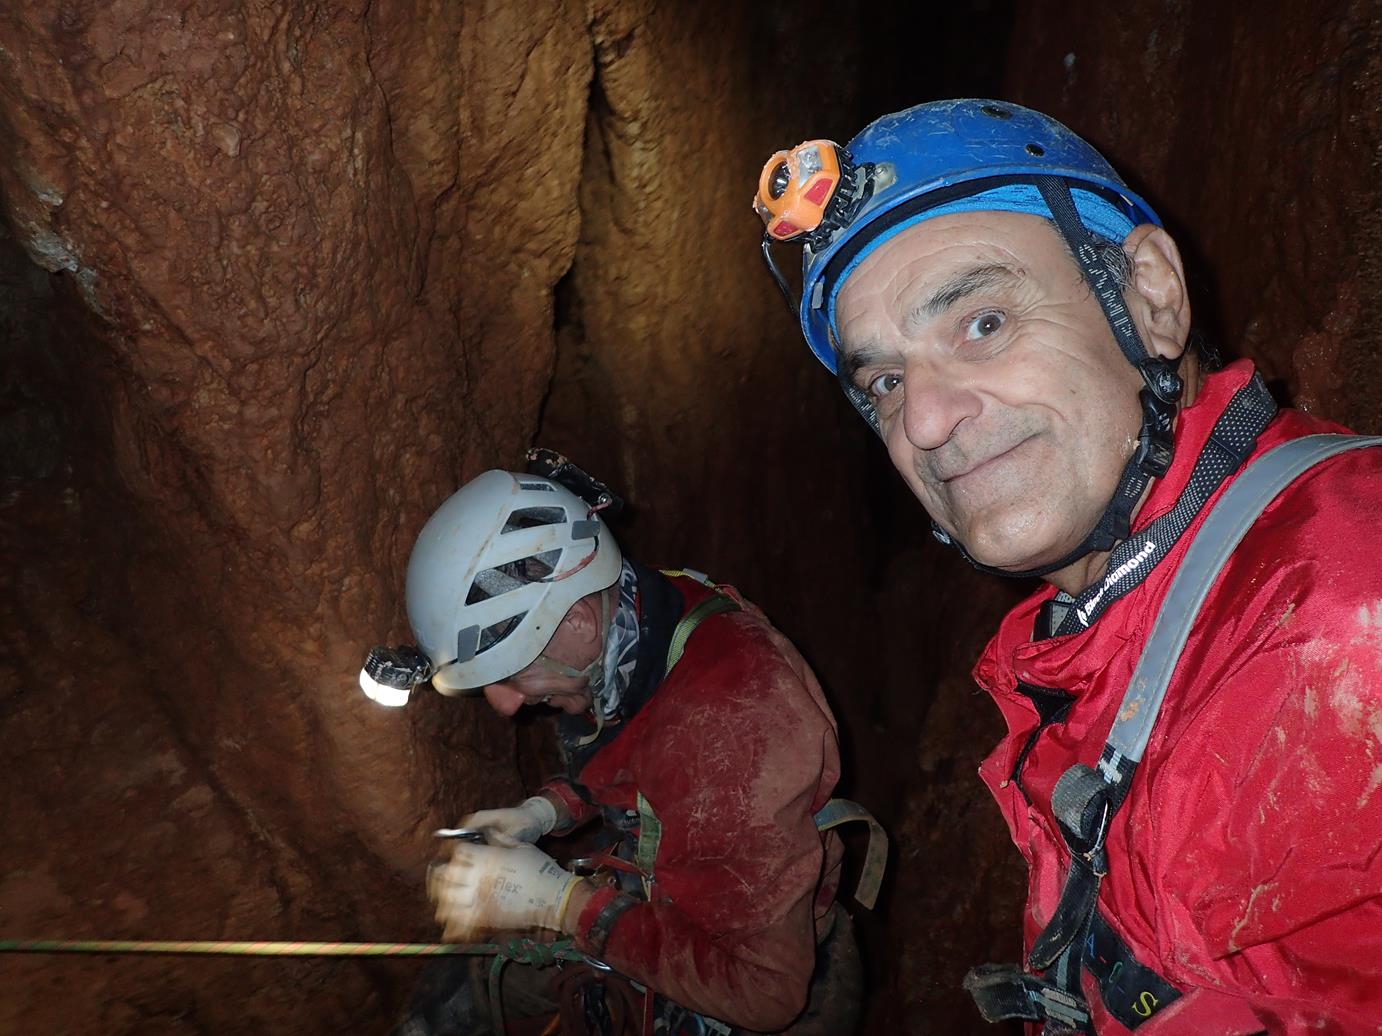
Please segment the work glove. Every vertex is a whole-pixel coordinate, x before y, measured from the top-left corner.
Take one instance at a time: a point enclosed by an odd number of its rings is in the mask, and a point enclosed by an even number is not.
[[[436,905],[436,918],[444,927],[443,940],[450,942],[476,942],[494,933],[544,928],[561,931],[562,915],[578,878],[536,847],[526,844],[513,848],[458,842],[448,863],[432,867],[428,875],[428,894]]]
[[[557,812],[551,801],[542,796],[532,796],[516,807],[477,811],[461,819],[457,826],[463,828],[483,830],[491,844],[511,848],[527,843],[533,843],[553,829],[557,821]]]

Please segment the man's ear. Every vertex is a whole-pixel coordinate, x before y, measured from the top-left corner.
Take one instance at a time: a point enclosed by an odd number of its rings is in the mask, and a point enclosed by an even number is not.
[[[1146,343],[1151,353],[1164,359],[1176,359],[1184,352],[1190,328],[1190,310],[1181,257],[1173,239],[1162,229],[1149,223],[1135,228],[1124,241],[1123,248],[1133,264],[1132,278],[1127,294],[1142,327]]]
[[[587,643],[596,640],[599,636],[600,593],[596,593],[580,599],[569,609],[562,623],[580,643]]]

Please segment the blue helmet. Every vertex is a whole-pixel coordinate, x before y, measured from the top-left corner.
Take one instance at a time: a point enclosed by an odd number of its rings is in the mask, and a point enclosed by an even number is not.
[[[1136,225],[1162,223],[1150,206],[1127,186],[1101,154],[1055,119],[1011,103],[977,99],[927,102],[875,120],[842,149],[825,140],[810,141],[772,157],[762,173],[754,205],[766,224],[762,250],[772,274],[795,310],[812,353],[837,377],[834,300],[850,274],[874,249],[916,223],[943,215],[968,211],[1007,211],[1040,215],[1053,221],[1098,300],[1120,350],[1144,378],[1142,432],[1103,516],[1078,547],[1058,562],[1028,572],[999,574],[1026,577],[1048,574],[1093,551],[1106,550],[1128,537],[1132,511],[1150,480],[1165,475],[1173,455],[1173,423],[1183,386],[1175,364],[1148,353],[1122,298],[1122,286],[1099,247],[1101,241],[1119,246]],[[786,241],[803,243],[802,293],[795,301],[773,257],[772,245]],[[842,390],[874,430],[882,434],[874,404],[866,392],[841,377]],[[972,556],[936,525],[936,537]]]
[[[799,319],[810,349],[829,370],[836,371],[835,347],[832,338],[834,297],[850,272],[877,246],[918,221],[953,212],[983,210],[1028,212],[1050,217],[1051,212],[1034,185],[1035,177],[1057,177],[1067,183],[1082,222],[1090,230],[1117,243],[1138,223],[1162,224],[1153,209],[1128,187],[1096,149],[1051,117],[1011,103],[978,99],[929,102],[877,119],[849,142],[843,156],[859,174],[852,179],[857,191],[846,222],[826,226],[805,240]]]

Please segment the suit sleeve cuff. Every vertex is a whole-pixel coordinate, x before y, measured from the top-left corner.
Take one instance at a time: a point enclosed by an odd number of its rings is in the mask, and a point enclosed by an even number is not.
[[[586,904],[578,919],[578,928],[575,938],[577,947],[582,951],[598,959],[603,957],[613,927],[626,911],[639,904],[639,900],[613,887],[605,887],[598,890]]]
[[[560,779],[556,779],[544,784],[537,793],[552,802],[557,812],[557,822],[551,833],[562,835],[566,834],[589,819],[590,807],[583,801],[569,782]]]

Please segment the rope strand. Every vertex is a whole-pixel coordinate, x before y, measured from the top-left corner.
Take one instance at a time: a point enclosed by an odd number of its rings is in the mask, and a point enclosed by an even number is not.
[[[560,960],[582,959],[568,939],[549,944],[516,939],[503,944],[272,941],[78,940],[0,940],[0,953],[157,954],[290,957],[423,957],[457,955],[489,955],[541,966]]]

